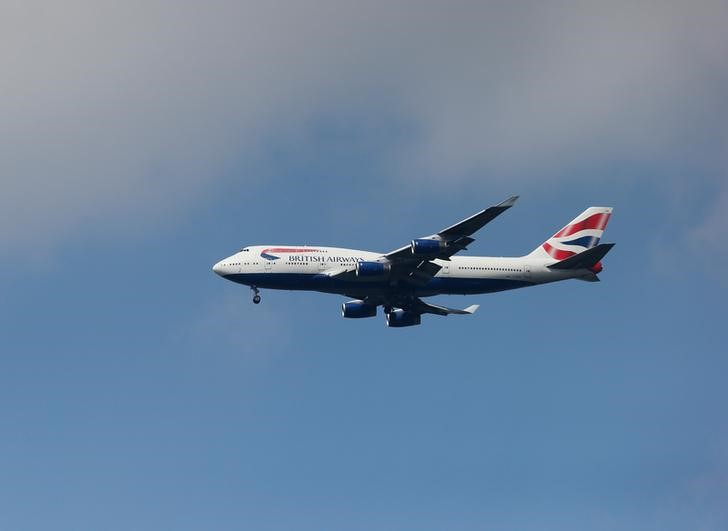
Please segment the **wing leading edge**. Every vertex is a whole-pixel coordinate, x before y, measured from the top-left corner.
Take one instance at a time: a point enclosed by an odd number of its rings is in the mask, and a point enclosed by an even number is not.
[[[475,240],[471,236],[491,221],[514,205],[519,196],[512,196],[504,201],[481,211],[432,235],[414,240],[408,245],[381,256],[377,261],[389,264],[391,274],[389,279],[392,292],[379,296],[357,297],[362,303],[373,306],[383,306],[388,314],[404,311],[419,323],[419,316],[423,314],[448,315],[467,315],[475,313],[480,305],[473,305],[463,309],[455,309],[428,303],[417,297],[404,294],[414,286],[425,286],[443,267],[434,260],[449,260],[451,256],[462,250]],[[324,274],[328,276],[340,278],[345,277],[351,280],[357,279],[356,268],[344,267]],[[417,242],[425,242],[422,247],[433,252],[423,252],[418,248],[416,253]],[[389,326],[408,326],[403,324]]]
[[[428,261],[437,258],[446,259],[460,251],[466,249],[468,245],[474,241],[470,236],[515,204],[519,196],[512,196],[504,201],[481,211],[471,216],[466,219],[444,229],[435,234],[417,239],[421,240],[433,240],[444,243],[438,251],[427,256]],[[406,261],[419,262],[424,258],[414,254],[412,243],[386,254],[384,258],[393,263]]]

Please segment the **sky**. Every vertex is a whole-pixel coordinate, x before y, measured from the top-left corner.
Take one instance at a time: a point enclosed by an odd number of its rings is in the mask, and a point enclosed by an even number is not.
[[[728,386],[725,264],[728,260],[728,5],[724,2],[422,2],[74,1],[55,3],[8,0],[0,25],[0,528],[18,530],[294,529],[503,530],[728,529]],[[248,289],[217,278],[210,266],[247,244],[331,245],[387,252],[517,193],[516,206],[481,231],[468,254],[502,256],[526,254],[589,205],[615,207],[605,238],[618,244],[605,260],[601,283],[568,282],[498,294],[432,299],[448,306],[482,305],[474,317],[424,317],[422,326],[388,330],[383,319],[343,320],[338,296],[266,290],[255,307]]]

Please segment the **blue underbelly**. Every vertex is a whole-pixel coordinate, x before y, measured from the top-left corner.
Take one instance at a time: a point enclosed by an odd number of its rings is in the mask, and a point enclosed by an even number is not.
[[[468,294],[489,293],[513,289],[533,285],[527,281],[511,279],[436,277],[430,280],[425,287],[416,287],[405,285],[392,287],[388,282],[370,282],[342,280],[319,274],[289,273],[248,273],[228,275],[226,278],[237,283],[269,289],[317,291],[327,293],[362,295],[387,293],[393,290],[400,291],[417,296],[430,296],[440,294]]]

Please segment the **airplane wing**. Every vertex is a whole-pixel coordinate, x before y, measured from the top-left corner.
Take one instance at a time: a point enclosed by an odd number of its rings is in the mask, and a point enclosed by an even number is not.
[[[434,243],[430,246],[434,252],[427,258],[431,260],[435,258],[447,259],[461,250],[474,241],[470,236],[515,204],[519,196],[512,196],[506,200],[477,213],[462,221],[444,229],[435,234],[414,240],[411,244],[400,248],[384,255],[388,260],[395,262],[404,260],[408,261],[421,260],[423,256],[418,257],[414,251],[414,242],[430,241]]]
[[[381,305],[387,308],[400,308],[418,314],[433,314],[442,316],[451,315],[469,315],[473,314],[478,310],[480,306],[476,304],[463,309],[455,309],[428,303],[417,297],[408,296],[404,297],[386,298],[379,296],[369,296],[357,295],[352,293],[347,296],[362,300],[371,305]]]
[[[466,315],[475,313],[479,307],[479,305],[472,305],[464,309],[454,309],[428,303],[427,303],[416,297],[406,309],[420,314],[429,313],[444,316],[453,314],[462,315]]]
[[[504,201],[479,212],[462,221],[444,229],[435,234],[414,240],[409,244],[384,255],[384,259],[391,264],[398,277],[413,285],[425,285],[442,268],[432,261],[438,259],[447,260],[456,253],[467,248],[475,239],[470,236],[515,204],[519,196],[512,196]]]
[[[391,266],[392,277],[414,286],[424,286],[433,278],[442,267],[434,262],[435,259],[449,260],[451,256],[462,250],[476,240],[470,236],[515,204],[519,196],[513,196],[504,201],[479,212],[460,222],[446,228],[435,234],[414,240],[409,244],[384,255],[376,261],[387,263]],[[355,268],[350,266],[330,270],[322,274],[330,277],[356,279]]]

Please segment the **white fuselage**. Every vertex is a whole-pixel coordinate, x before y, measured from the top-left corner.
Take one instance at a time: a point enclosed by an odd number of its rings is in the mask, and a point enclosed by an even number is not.
[[[354,271],[357,262],[377,261],[383,257],[381,253],[333,247],[285,246],[268,245],[247,247],[217,263],[214,268],[215,272],[234,282],[267,289],[308,290],[357,296],[363,294],[384,293],[394,288],[388,279],[353,282],[336,274],[345,270]],[[414,296],[427,296],[439,294],[471,294],[501,291],[573,278],[581,278],[592,274],[587,270],[554,270],[547,267],[555,260],[532,256],[514,257],[494,257],[454,256],[447,260],[436,259],[432,261],[442,267],[425,285],[407,288]]]

